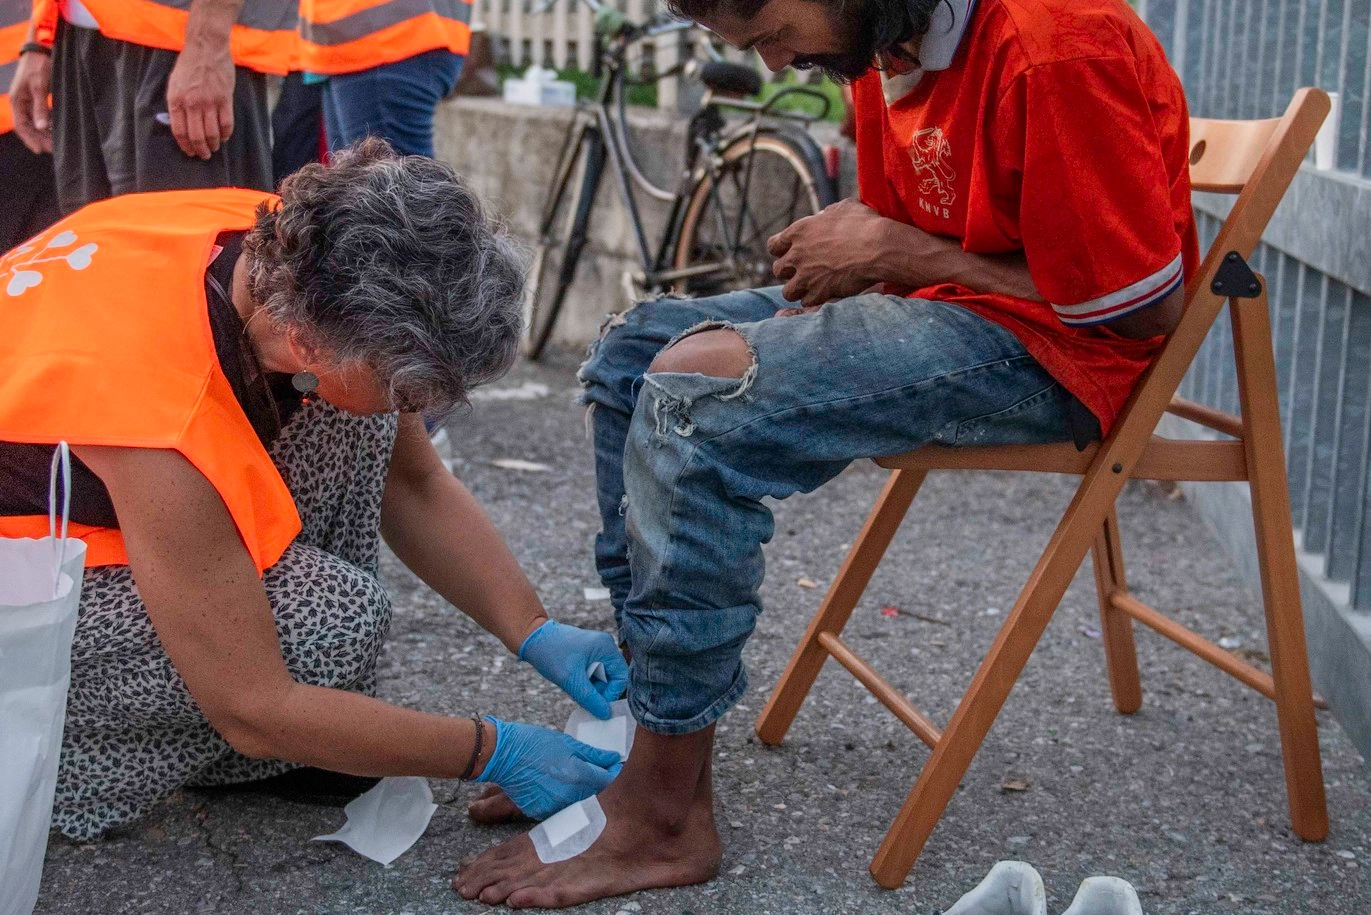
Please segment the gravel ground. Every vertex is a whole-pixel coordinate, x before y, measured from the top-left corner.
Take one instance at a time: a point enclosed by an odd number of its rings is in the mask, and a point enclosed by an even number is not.
[[[836,666],[829,664],[782,748],[763,748],[751,725],[881,485],[884,472],[860,463],[821,491],[777,506],[777,536],[767,549],[766,609],[746,654],[754,689],[718,729],[717,794],[726,853],[720,878],[705,886],[640,894],[587,905],[586,913],[786,913],[932,913],[948,906],[1001,858],[1027,859],[1044,874],[1053,915],[1065,909],[1082,877],[1115,873],[1136,885],[1148,915],[1227,912],[1367,915],[1371,910],[1371,778],[1332,715],[1319,713],[1333,834],[1325,844],[1304,844],[1289,831],[1274,713],[1268,702],[1148,633],[1137,639],[1146,697],[1138,715],[1119,717],[1110,705],[1088,567],[1072,588],[903,890],[878,889],[865,868],[928,753],[923,746]],[[477,913],[486,907],[460,900],[446,886],[455,861],[516,834],[516,827],[478,828],[464,816],[465,787],[435,782],[442,806],[419,845],[386,869],[339,846],[307,841],[342,824],[342,811],[252,796],[217,798],[179,792],[138,825],[90,846],[52,841],[38,913],[315,913]],[[931,477],[846,632],[849,641],[939,720],[948,718],[1071,492],[1069,480],[975,474]],[[593,468],[573,390],[574,355],[562,352],[542,366],[521,366],[497,388],[547,393],[530,399],[486,398],[452,424],[456,471],[486,505],[556,617],[581,625],[609,627],[609,603],[586,601],[582,589],[593,585]],[[395,623],[382,663],[381,694],[397,703],[459,715],[476,710],[552,724],[563,722],[571,703],[391,560],[384,571],[395,596]],[[1132,484],[1119,502],[1132,584],[1137,595],[1212,636],[1237,639],[1238,650],[1262,659],[1261,611],[1191,507],[1149,484]],[[491,462],[506,457],[541,463],[543,472],[500,469]],[[880,613],[890,604],[938,621]]]

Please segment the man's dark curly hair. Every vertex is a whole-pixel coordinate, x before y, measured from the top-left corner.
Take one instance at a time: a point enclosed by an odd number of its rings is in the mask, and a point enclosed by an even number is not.
[[[521,329],[525,266],[519,248],[487,213],[482,201],[450,167],[429,158],[397,155],[385,141],[369,137],[333,154],[329,165],[309,164],[282,181],[279,206],[263,205],[244,243],[250,292],[276,327],[291,330],[333,368],[361,362],[371,367],[396,406],[438,413],[465,401],[470,388],[501,376],[514,361]]]
[[[849,26],[854,45],[852,58],[860,68],[872,63],[876,54],[885,53],[900,57],[905,56],[898,46],[927,34],[933,11],[948,0],[813,0],[827,7],[834,20]],[[699,21],[724,15],[747,21],[758,13],[770,0],[666,0],[668,9],[678,18]],[[812,64],[797,60],[796,67],[804,69],[811,65],[820,66],[837,79],[847,81],[858,75],[855,70],[841,66],[844,61],[835,58],[833,62],[840,65],[837,69],[820,62]]]

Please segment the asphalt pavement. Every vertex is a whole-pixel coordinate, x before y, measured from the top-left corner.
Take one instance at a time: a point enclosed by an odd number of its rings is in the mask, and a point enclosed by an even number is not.
[[[1064,910],[1084,876],[1113,873],[1135,884],[1148,915],[1203,913],[1367,915],[1371,907],[1371,773],[1329,712],[1318,713],[1333,833],[1324,844],[1304,844],[1289,829],[1274,710],[1270,703],[1148,632],[1137,636],[1146,699],[1139,714],[1118,716],[1108,696],[1090,567],[1082,569],[903,890],[880,890],[866,872],[871,857],[929,752],[836,664],[829,664],[781,748],[762,747],[752,723],[883,482],[884,471],[862,462],[819,491],[776,506],[777,535],[767,549],[766,609],[745,654],[753,689],[719,727],[716,779],[725,857],[720,877],[709,885],[602,900],[577,911],[652,915],[933,913],[947,907],[1002,858],[1028,860],[1044,874],[1052,915]],[[309,841],[342,825],[342,811],[255,796],[215,797],[180,791],[144,820],[92,845],[51,841],[38,914],[308,915],[476,915],[487,907],[459,899],[447,886],[456,861],[518,833],[518,827],[479,827],[465,817],[466,786],[433,782],[441,807],[420,843],[387,869],[342,846]],[[1068,479],[979,473],[930,477],[844,637],[939,722],[948,718],[1072,491]],[[611,627],[609,602],[592,599],[593,466],[574,389],[575,355],[557,352],[542,366],[521,365],[450,424],[454,467],[502,529],[554,616],[577,625]],[[424,710],[464,715],[480,712],[560,726],[571,702],[388,557],[384,572],[395,601],[395,620],[380,672],[381,696]],[[1136,595],[1260,663],[1265,659],[1260,607],[1191,506],[1156,485],[1133,483],[1119,500],[1129,578]]]

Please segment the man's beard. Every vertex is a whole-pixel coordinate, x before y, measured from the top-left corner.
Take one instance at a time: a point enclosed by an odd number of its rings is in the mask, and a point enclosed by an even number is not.
[[[841,36],[842,52],[830,54],[800,55],[790,65],[798,70],[817,69],[837,82],[850,84],[872,68],[877,53],[884,49],[879,47],[875,20],[878,15],[871,0],[860,0],[831,6],[829,14],[835,33]]]

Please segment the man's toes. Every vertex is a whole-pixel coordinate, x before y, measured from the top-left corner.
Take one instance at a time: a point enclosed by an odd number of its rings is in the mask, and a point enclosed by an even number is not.
[[[481,902],[492,905],[496,905],[506,902],[510,895],[521,886],[522,882],[517,875],[511,875],[488,886],[480,892],[477,897]]]
[[[518,839],[502,843],[463,861],[459,868],[459,874],[464,874],[468,871],[477,873],[484,869],[501,864],[508,860],[519,856],[521,851]]]
[[[537,886],[519,888],[510,893],[504,902],[510,909],[536,908],[560,908],[570,904],[563,894],[554,887]]]

